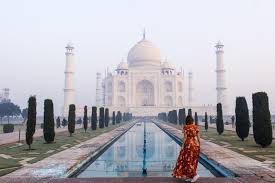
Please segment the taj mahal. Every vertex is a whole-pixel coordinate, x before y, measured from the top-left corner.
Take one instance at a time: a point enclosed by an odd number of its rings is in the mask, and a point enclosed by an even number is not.
[[[96,73],[96,102],[95,106],[100,107],[105,107],[112,111],[130,112],[135,116],[156,116],[158,113],[175,109],[186,108],[191,108],[202,116],[206,111],[210,114],[216,114],[216,105],[193,105],[193,93],[192,95],[193,85],[192,81],[193,75],[192,71],[187,73],[187,80],[182,68],[176,68],[167,61],[162,59],[160,49],[147,39],[145,33],[143,33],[142,39],[133,46],[128,53],[127,62],[121,61],[114,71],[108,71],[103,78],[101,73]],[[68,106],[75,103],[74,98],[73,78],[74,74],[74,48],[70,42],[66,47],[66,60],[65,77],[64,100],[63,115],[65,116],[68,112]],[[217,102],[221,102],[226,110],[226,95],[225,72],[223,61],[223,45],[219,41],[216,46],[217,74]],[[82,115],[82,110],[81,108],[79,114]]]

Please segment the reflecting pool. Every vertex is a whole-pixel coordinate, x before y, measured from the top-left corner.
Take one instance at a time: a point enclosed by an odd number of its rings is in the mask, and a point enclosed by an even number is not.
[[[126,177],[155,176],[170,177],[173,168],[180,150],[181,148],[177,143],[158,127],[154,123],[148,122],[145,123],[141,122],[136,124],[112,145],[99,157],[77,176],[80,178],[103,177]],[[199,163],[198,174],[202,177],[213,177],[214,175],[210,171],[200,164]],[[147,174],[143,174],[143,169],[147,169]],[[146,143],[144,143],[144,139],[146,139]],[[147,149],[144,151],[144,146]]]

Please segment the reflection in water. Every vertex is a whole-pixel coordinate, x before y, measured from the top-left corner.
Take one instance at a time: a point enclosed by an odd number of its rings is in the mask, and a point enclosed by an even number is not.
[[[109,148],[95,161],[89,166],[78,176],[79,178],[90,177],[121,177],[142,176],[143,156],[144,123],[138,123],[133,127]],[[153,123],[146,123],[146,136],[147,140],[146,149],[146,158],[147,176],[171,176],[171,173],[181,147],[177,144],[166,134]],[[199,164],[199,174],[206,177],[213,176],[206,168]]]

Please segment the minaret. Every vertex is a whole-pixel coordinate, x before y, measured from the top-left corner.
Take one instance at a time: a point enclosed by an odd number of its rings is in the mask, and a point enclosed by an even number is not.
[[[193,90],[193,73],[190,71],[188,74],[188,105],[191,106],[193,105],[193,98],[192,94]]]
[[[224,67],[224,61],[223,56],[224,52],[223,49],[224,45],[219,41],[216,45],[216,70],[217,76],[216,80],[217,88],[216,87],[217,93],[217,103],[221,103],[223,108],[223,114],[226,115],[228,114],[227,98],[226,91],[227,90],[226,85],[226,80],[225,75],[226,71]]]
[[[101,73],[96,73],[96,105],[97,107],[101,107],[102,106],[102,102],[101,100],[102,94],[101,90],[102,86]]]
[[[73,68],[74,60],[74,48],[72,44],[73,43],[68,43],[66,47],[65,46],[66,50],[65,54],[66,56],[66,60],[65,75],[65,80],[64,95],[63,117],[67,117],[68,113],[68,109],[70,104],[74,104],[75,103],[74,98],[74,89],[73,80],[74,72]]]

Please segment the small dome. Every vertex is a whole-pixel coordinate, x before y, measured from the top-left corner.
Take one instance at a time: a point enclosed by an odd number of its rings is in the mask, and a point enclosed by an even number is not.
[[[121,63],[117,66],[117,70],[127,70],[128,68],[128,64],[125,62],[124,61],[120,62]]]
[[[165,60],[162,64],[162,69],[174,69],[173,66],[172,66],[166,61]]]
[[[74,48],[73,43],[70,41],[69,41],[66,47],[67,48]]]
[[[144,38],[131,48],[128,54],[127,60],[129,67],[143,67],[143,68],[147,66],[155,66],[160,67],[161,63],[161,61],[160,50],[156,47],[153,44],[153,43],[145,39],[145,36]]]

